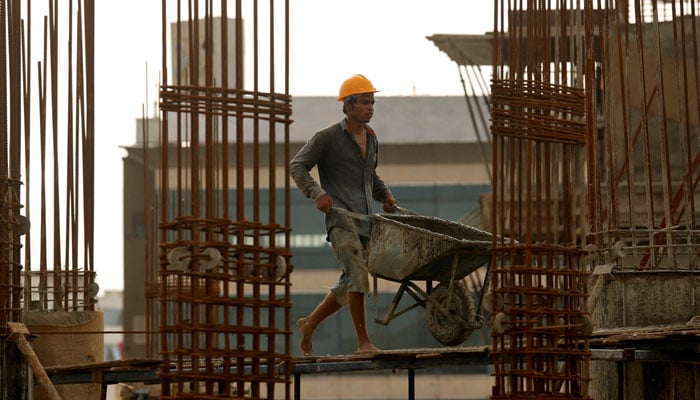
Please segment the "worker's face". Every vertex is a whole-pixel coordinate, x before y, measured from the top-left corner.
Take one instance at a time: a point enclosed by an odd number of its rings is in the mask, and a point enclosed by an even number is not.
[[[362,123],[368,123],[371,119],[373,115],[375,102],[374,93],[363,93],[365,94],[360,94],[357,100],[354,104],[350,104],[348,108],[348,117],[356,120]]]

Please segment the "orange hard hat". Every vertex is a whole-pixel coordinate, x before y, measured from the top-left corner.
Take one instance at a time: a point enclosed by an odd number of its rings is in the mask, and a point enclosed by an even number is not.
[[[360,74],[356,74],[351,76],[343,82],[340,88],[339,93],[337,100],[340,101],[347,97],[355,94],[366,93],[374,93],[378,91],[368,79],[364,76]]]

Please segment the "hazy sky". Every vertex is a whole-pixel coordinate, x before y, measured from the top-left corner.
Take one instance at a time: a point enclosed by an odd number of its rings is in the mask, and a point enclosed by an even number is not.
[[[463,95],[457,66],[425,36],[442,33],[480,34],[493,29],[493,2],[481,0],[438,0],[426,1],[360,0],[346,1],[324,0],[290,0],[290,95],[336,95],[341,81],[356,72],[366,75],[381,92],[377,95]],[[153,114],[161,61],[160,14],[160,0],[137,0],[105,1],[96,2],[96,83],[95,106],[96,119],[95,268],[100,289],[119,289],[123,287],[122,198],[122,158],[126,153],[119,147],[135,143],[135,119],[141,116],[144,105],[150,102],[149,113]]]

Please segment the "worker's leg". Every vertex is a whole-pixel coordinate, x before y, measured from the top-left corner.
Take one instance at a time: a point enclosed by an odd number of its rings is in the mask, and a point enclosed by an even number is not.
[[[308,317],[300,318],[297,322],[301,338],[300,343],[300,348],[302,355],[309,356],[313,354],[313,334],[316,327],[327,318],[336,312],[342,307],[337,300],[335,294],[331,291],[329,291],[325,298],[321,301]]]
[[[374,346],[369,338],[366,325],[365,293],[357,292],[348,292],[348,304],[354,325],[358,340],[358,347],[357,354],[376,352],[378,349]]]
[[[339,301],[345,300],[349,306],[358,341],[358,353],[366,353],[378,351],[369,338],[366,323],[365,295],[369,290],[369,283],[367,267],[367,249],[368,239],[359,237],[354,231],[334,227],[330,233],[331,242],[338,261],[344,271],[339,282],[343,284],[346,294],[341,298],[339,292],[333,289]]]

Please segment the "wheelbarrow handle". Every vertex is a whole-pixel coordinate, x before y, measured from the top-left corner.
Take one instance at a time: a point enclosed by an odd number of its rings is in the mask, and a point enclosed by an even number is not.
[[[364,221],[370,221],[370,215],[363,214],[350,211],[343,208],[337,207],[332,207],[332,210],[351,218]],[[399,212],[404,215],[416,215],[416,213],[408,209],[396,206],[394,210]]]
[[[396,211],[398,211],[404,215],[417,215],[415,212],[408,209],[401,207],[397,206],[393,209]]]
[[[336,207],[332,207],[332,211],[333,210],[341,214],[351,218],[359,220],[368,221],[370,220],[370,216],[365,214],[358,213],[346,210],[347,209]]]

